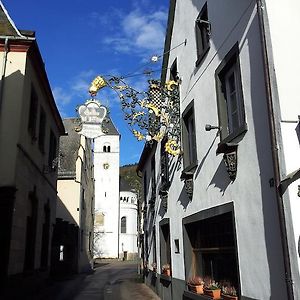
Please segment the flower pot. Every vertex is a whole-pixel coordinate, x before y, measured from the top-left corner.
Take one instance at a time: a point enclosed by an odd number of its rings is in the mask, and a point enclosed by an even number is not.
[[[215,290],[209,289],[204,289],[204,294],[208,295],[209,296],[213,299],[221,299],[221,289],[213,289]]]
[[[199,294],[203,294],[204,293],[203,289],[203,285],[194,285],[188,284],[188,287],[189,291]]]
[[[222,298],[225,300],[238,300],[238,296],[234,296],[230,295],[222,294]]]

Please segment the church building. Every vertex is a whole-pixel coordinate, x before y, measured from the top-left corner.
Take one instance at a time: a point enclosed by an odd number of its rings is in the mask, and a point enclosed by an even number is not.
[[[111,120],[106,124],[107,132],[99,137],[94,139],[94,168],[95,190],[95,217],[94,240],[94,254],[95,258],[118,258],[119,254],[119,231],[120,223],[119,208],[120,204],[119,199],[119,177],[120,155],[120,135],[118,131]]]

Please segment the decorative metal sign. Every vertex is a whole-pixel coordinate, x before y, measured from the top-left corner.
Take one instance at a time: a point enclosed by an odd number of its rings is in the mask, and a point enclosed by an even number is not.
[[[122,78],[114,77],[107,79],[98,75],[92,82],[88,92],[94,97],[100,89],[107,86],[116,91],[120,99],[125,121],[127,122],[134,136],[139,140],[146,140],[146,142],[161,141],[164,136],[168,137],[165,147],[165,151],[174,156],[181,154],[180,131],[180,108],[178,83],[174,81],[169,81],[165,84],[161,85],[160,81],[154,80],[149,80],[149,88],[148,92],[139,92],[125,83]]]
[[[103,121],[106,119],[107,111],[106,107],[102,106],[99,101],[94,99],[90,99],[84,105],[79,106],[77,110],[81,120],[81,123],[78,129],[79,134],[83,135],[88,138],[92,139],[100,136],[106,133],[103,127]]]

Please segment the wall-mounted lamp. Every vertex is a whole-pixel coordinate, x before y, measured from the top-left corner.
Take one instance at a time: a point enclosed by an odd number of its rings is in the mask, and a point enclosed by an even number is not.
[[[208,124],[205,125],[205,130],[208,131],[213,130],[211,129],[216,129],[220,130],[220,127],[219,126],[215,126]]]

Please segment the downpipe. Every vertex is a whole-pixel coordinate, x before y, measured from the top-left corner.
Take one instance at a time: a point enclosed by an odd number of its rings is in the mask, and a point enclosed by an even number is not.
[[[0,114],[2,110],[3,95],[3,91],[6,68],[8,52],[8,37],[6,37],[5,40],[4,46],[4,50],[2,66],[1,74],[0,91]]]
[[[276,196],[279,218],[279,222],[281,238],[281,242],[283,253],[285,273],[285,277],[286,283],[288,300],[294,300],[293,285],[288,244],[286,222],[282,197],[279,190],[280,182],[280,173],[278,153],[275,121],[274,116],[273,102],[272,93],[270,71],[270,67],[269,63],[267,45],[265,27],[265,14],[264,10],[265,4],[262,0],[256,0],[257,4],[257,12],[259,20],[259,26],[261,38],[263,57],[264,74],[265,78],[266,86],[266,94],[267,98],[269,129],[270,127],[271,145],[272,157],[274,169],[274,178],[275,182]]]

